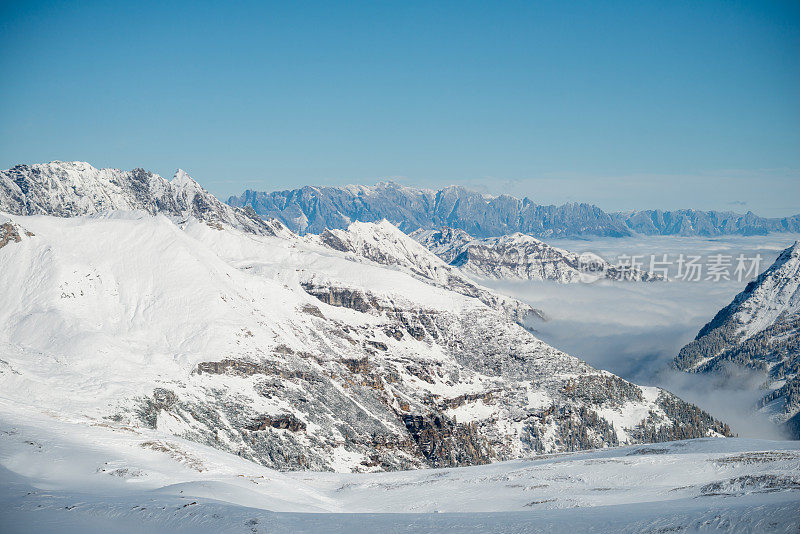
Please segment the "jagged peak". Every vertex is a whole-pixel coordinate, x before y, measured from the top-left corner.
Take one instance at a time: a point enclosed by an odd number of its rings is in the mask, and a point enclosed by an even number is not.
[[[791,245],[783,250],[773,264],[757,279],[756,283],[759,284],[768,277],[777,271],[785,272],[788,264],[788,270],[791,271],[793,266],[795,271],[800,267],[800,241],[796,241]]]
[[[500,237],[499,240],[505,242],[531,242],[539,244],[546,244],[545,242],[528,234],[520,232],[517,232]]]
[[[54,160],[49,162],[45,163],[30,165],[33,167],[43,167],[47,166],[52,167],[73,167],[85,169],[89,169],[100,170],[89,163],[85,161],[76,160],[70,161]]]
[[[206,190],[183,169],[178,169],[174,174],[172,180],[169,182],[171,186],[179,190],[193,190],[193,191],[206,193]]]

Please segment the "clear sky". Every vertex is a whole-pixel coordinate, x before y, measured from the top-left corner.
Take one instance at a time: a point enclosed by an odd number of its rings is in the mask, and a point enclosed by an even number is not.
[[[457,183],[488,192],[527,195],[538,202],[588,201],[607,209],[696,207],[784,215],[800,212],[800,2],[664,1],[620,2],[212,2],[2,2],[0,12],[0,167],[54,160],[86,160],[96,166],[143,167],[169,176],[180,166],[221,198],[248,189],[273,190],[312,184],[372,183],[387,178],[427,188]]]

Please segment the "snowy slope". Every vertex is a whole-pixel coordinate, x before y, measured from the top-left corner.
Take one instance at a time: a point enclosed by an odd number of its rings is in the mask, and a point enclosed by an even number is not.
[[[9,217],[35,235],[0,248],[0,388],[7,400],[34,404],[63,416],[92,417],[140,428],[148,427],[219,448],[269,466],[285,469],[364,471],[430,466],[470,465],[552,452],[728,433],[726,426],[661,389],[639,387],[588,365],[549,346],[484,302],[374,262],[355,261],[352,254],[294,237],[259,236],[190,219],[177,225],[168,217],[119,211],[92,216],[65,218],[41,216]]]
[[[408,273],[417,278],[443,288],[471,297],[477,298],[490,307],[504,311],[514,320],[524,325],[533,319],[543,319],[543,313],[517,300],[497,294],[476,284],[458,269],[446,264],[432,252],[384,219],[379,223],[353,223],[345,230],[326,230],[319,235],[306,236],[307,242],[320,243],[333,249]]]
[[[795,532],[800,516],[800,443],[736,439],[704,439],[547,456],[531,461],[514,461],[474,467],[382,473],[348,474],[273,471],[228,453],[154,429],[136,428],[114,422],[49,414],[0,400],[0,522],[4,532],[78,533],[91,532],[416,532],[688,532]]]
[[[593,253],[578,254],[551,246],[529,235],[517,233],[495,238],[474,239],[462,230],[447,227],[437,230],[417,230],[410,235],[449,264],[455,266],[472,275],[483,278],[498,279],[550,280],[562,283],[591,282],[599,280],[654,281],[665,280],[662,275],[652,273],[630,266],[612,265]]]
[[[800,438],[800,335],[800,243],[796,242],[781,253],[775,262],[744,289],[702,329],[694,340],[683,348],[675,360],[675,365],[680,369],[691,372],[722,372],[729,365],[739,365],[765,373],[769,393],[765,395],[759,406],[777,422],[787,424],[790,432]]]
[[[111,210],[143,210],[151,214],[161,214],[183,220],[191,216],[213,225],[225,225],[261,235],[285,235],[291,233],[277,220],[264,221],[252,211],[228,206],[206,191],[182,170],[178,170],[171,181],[142,169],[123,171],[116,169],[97,169],[84,162],[65,162],[55,161],[47,164],[21,165],[0,172],[0,210],[17,215],[47,214],[63,217],[99,213]]]

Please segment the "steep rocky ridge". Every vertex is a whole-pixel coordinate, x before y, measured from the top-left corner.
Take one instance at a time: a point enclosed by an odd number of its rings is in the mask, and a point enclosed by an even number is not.
[[[740,366],[764,373],[768,392],[758,406],[777,422],[786,425],[793,436],[800,437],[800,394],[800,283],[800,243],[796,243],[781,253],[774,263],[753,281],[710,321],[700,331],[695,339],[681,350],[674,362],[678,369],[694,373],[725,372],[728,365]]]
[[[764,235],[771,232],[800,232],[800,214],[788,217],[776,218],[766,218],[758,216],[751,212],[743,214],[732,212],[708,211],[685,209],[672,211],[654,210],[644,210],[627,213],[617,213],[611,214],[615,219],[622,222],[635,233],[646,235],[708,236],[731,235]]]
[[[582,235],[611,236],[627,236],[632,234],[626,226],[598,208],[588,204],[568,204],[561,206],[541,206],[526,198],[521,200],[507,195],[487,196],[454,185],[437,191],[405,187],[392,182],[385,182],[372,186],[323,187],[304,187],[296,190],[267,193],[247,190],[240,197],[229,197],[228,203],[238,207],[250,206],[262,217],[279,219],[291,229],[301,234],[322,232],[326,229],[345,229],[353,222],[377,222],[385,219],[407,233],[421,228],[428,229],[446,226],[462,229],[473,235],[484,237],[520,232],[538,236],[559,237]]]
[[[503,296],[478,285],[456,268],[446,264],[432,252],[385,220],[378,223],[353,223],[345,230],[327,229],[318,236],[307,236],[307,241],[321,243],[330,248],[392,268],[401,270],[417,278],[432,284],[479,300],[490,307],[502,310],[513,320],[522,324],[529,324],[530,320],[544,318],[543,312],[512,298]]]

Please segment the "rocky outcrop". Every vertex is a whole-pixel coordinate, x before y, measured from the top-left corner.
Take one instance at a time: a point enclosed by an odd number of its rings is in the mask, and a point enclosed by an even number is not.
[[[18,243],[22,241],[23,237],[32,237],[34,234],[21,228],[21,227],[12,221],[7,221],[0,224],[0,248],[2,248],[10,243]]]
[[[252,432],[262,431],[271,428],[282,430],[288,430],[292,432],[300,432],[306,430],[306,424],[298,419],[292,414],[287,415],[273,416],[263,415],[254,420],[246,429]]]
[[[422,454],[432,467],[449,467],[489,463],[498,457],[486,440],[480,436],[474,424],[457,424],[442,414],[414,415],[402,415],[403,421],[408,431]]]

